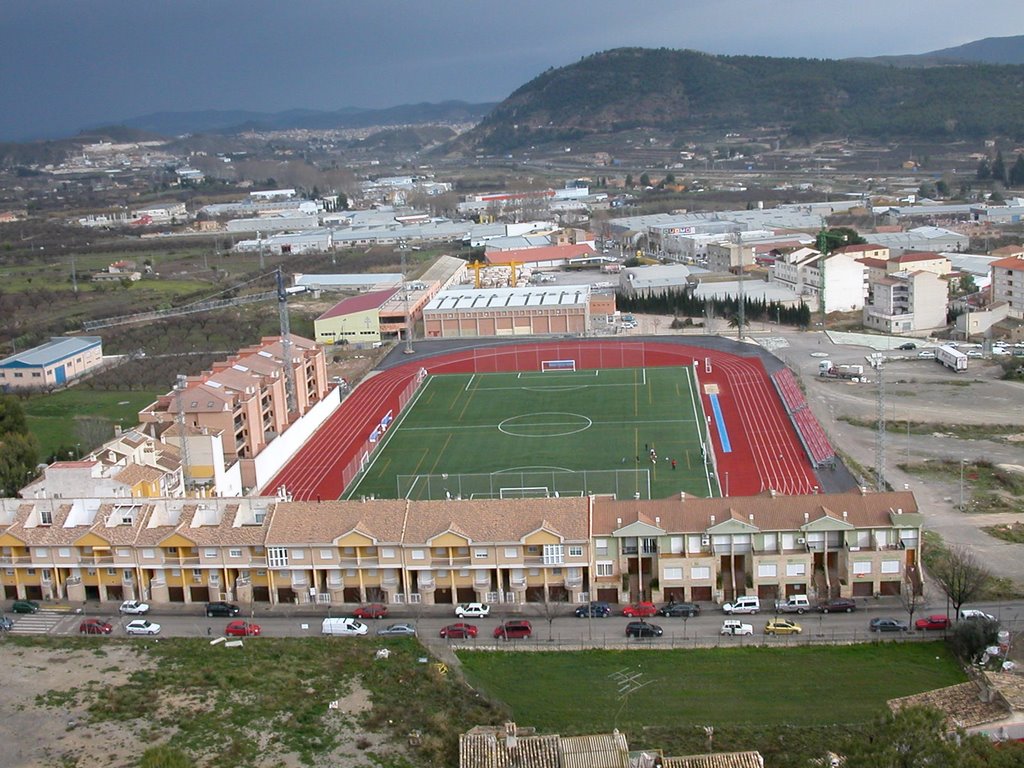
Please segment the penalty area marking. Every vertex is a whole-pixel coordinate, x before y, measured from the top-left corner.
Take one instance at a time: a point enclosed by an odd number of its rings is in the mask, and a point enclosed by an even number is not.
[[[505,419],[497,425],[497,429],[502,433],[512,436],[532,438],[539,437],[556,437],[567,436],[585,431],[591,427],[593,422],[590,418],[577,414],[562,412],[540,412],[523,414]],[[517,426],[522,429],[539,428],[541,432],[533,433],[516,431]],[[539,417],[569,417],[570,421],[555,421]],[[529,419],[536,419],[533,423]]]

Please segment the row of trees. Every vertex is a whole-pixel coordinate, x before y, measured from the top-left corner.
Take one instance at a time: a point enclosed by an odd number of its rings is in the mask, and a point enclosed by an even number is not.
[[[0,395],[0,497],[13,496],[17,490],[23,487],[33,474],[38,461],[38,444],[34,435],[30,434],[24,412],[17,400],[10,395]]]
[[[616,306],[621,311],[691,317],[723,317],[731,320],[739,317],[739,301],[737,297],[704,299],[696,296],[692,288],[688,287],[683,289],[672,289],[641,295],[616,294]],[[811,324],[811,309],[802,301],[799,306],[794,307],[775,301],[768,301],[762,298],[744,298],[744,313],[746,321],[776,322],[805,328]]]
[[[1024,154],[1018,154],[1015,162],[1009,169],[1004,162],[1002,152],[998,151],[995,158],[990,164],[986,157],[980,161],[976,174],[979,181],[993,181],[1011,187],[1024,187]]]

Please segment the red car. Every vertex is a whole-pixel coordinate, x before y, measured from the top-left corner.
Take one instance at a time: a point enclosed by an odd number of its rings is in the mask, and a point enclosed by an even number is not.
[[[648,617],[656,615],[658,610],[657,606],[651,602],[639,602],[626,606],[623,610],[623,615],[629,617]]]
[[[475,625],[463,623],[456,623],[446,626],[440,630],[440,637],[445,638],[453,638],[457,639],[474,638],[478,636],[478,629]]]
[[[236,620],[228,623],[225,629],[225,636],[239,636],[243,637],[252,636],[258,636],[262,633],[260,625],[241,620]]]
[[[952,624],[948,616],[937,614],[918,619],[915,623],[915,627],[919,630],[944,630],[949,628]]]
[[[85,634],[104,634],[108,635],[112,633],[113,628],[112,624],[101,619],[85,619],[80,623],[79,632]]]
[[[360,619],[379,619],[387,616],[389,608],[385,605],[376,603],[359,606],[353,613],[354,617]]]

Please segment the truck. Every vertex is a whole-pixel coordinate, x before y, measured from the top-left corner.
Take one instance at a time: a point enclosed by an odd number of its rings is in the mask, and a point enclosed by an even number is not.
[[[951,346],[947,345],[941,345],[936,352],[935,359],[947,367],[957,372],[963,372],[967,370],[969,357],[966,354]]]
[[[783,600],[777,600],[775,606],[776,612],[783,613],[793,613],[802,614],[810,610],[810,604],[807,595],[801,594],[794,594]]]
[[[864,376],[864,369],[863,365],[847,364],[835,365],[831,360],[820,360],[818,370],[820,377],[838,379],[858,380]]]

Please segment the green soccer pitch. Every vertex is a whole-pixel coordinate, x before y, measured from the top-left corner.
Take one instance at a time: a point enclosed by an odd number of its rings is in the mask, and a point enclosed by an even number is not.
[[[394,422],[344,498],[366,497],[426,499],[463,498],[518,498],[613,493],[619,498],[662,498],[684,492],[701,497],[720,495],[709,464],[705,462],[706,422],[692,369],[684,366],[640,369],[560,370],[513,373],[429,376],[408,407]]]

